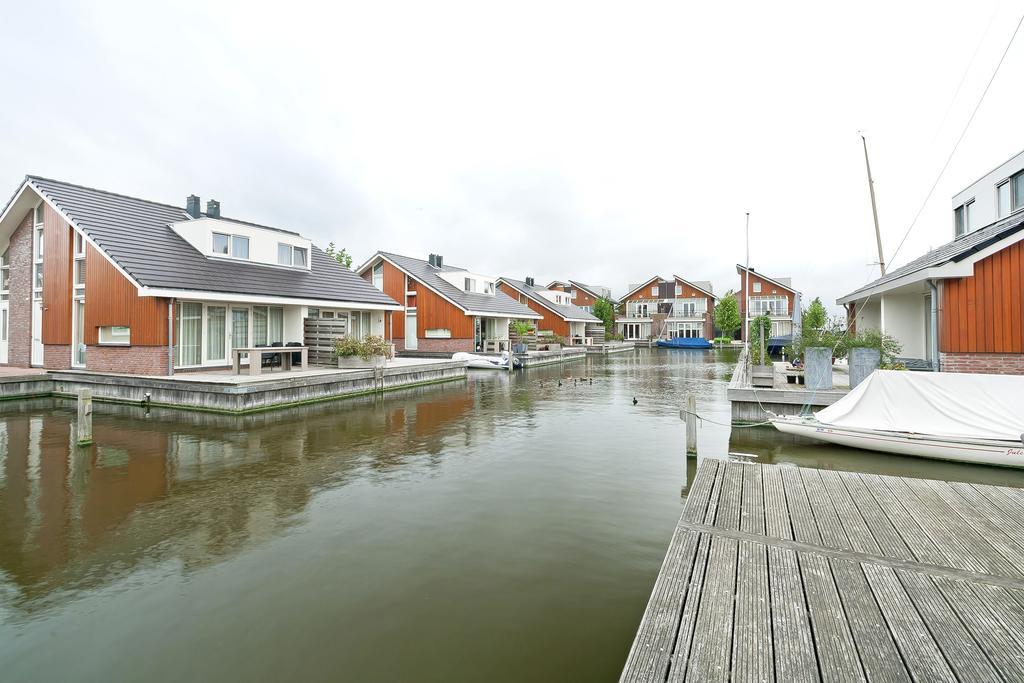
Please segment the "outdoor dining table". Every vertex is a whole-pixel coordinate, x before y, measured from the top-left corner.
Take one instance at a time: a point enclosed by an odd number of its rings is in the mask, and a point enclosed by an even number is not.
[[[249,354],[249,375],[261,375],[263,356],[270,354],[280,355],[283,370],[288,371],[292,369],[292,353],[300,353],[300,369],[308,369],[308,351],[309,347],[305,346],[234,348],[232,351],[233,369],[234,374],[241,374],[241,356]]]

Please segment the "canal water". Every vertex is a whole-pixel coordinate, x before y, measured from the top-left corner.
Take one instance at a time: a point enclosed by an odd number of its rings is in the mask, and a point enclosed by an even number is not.
[[[726,388],[734,352],[642,351],[515,373],[476,372],[465,382],[243,417],[96,405],[93,448],[72,449],[73,404],[50,400],[0,405],[0,677],[5,681],[127,680],[588,681],[617,679],[683,503],[697,461],[684,458],[684,428],[678,412],[689,392],[698,396],[700,455],[1023,486],[1024,474],[1013,471],[945,464],[796,442],[763,428],[729,430]]]

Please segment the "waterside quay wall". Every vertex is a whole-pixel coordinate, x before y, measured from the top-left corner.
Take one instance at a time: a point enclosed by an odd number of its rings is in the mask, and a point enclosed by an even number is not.
[[[285,374],[272,378],[264,377],[257,382],[228,375],[221,379],[206,375],[201,378],[188,376],[154,377],[80,371],[55,371],[45,374],[0,378],[0,399],[10,399],[51,396],[74,397],[83,389],[89,389],[95,401],[168,407],[233,414],[240,414],[387,391],[433,383],[462,380],[467,376],[465,364],[449,360],[375,369]]]

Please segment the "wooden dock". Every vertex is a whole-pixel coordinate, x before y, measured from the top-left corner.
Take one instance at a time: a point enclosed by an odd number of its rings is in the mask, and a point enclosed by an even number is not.
[[[705,460],[699,467],[621,677],[621,681],[962,681],[1024,681],[1024,490],[991,486],[780,466]]]

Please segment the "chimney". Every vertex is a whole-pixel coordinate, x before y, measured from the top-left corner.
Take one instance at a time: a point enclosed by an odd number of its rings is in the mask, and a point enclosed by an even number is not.
[[[220,205],[219,201],[211,199],[212,200],[208,200],[206,214],[208,218],[220,218]]]
[[[443,267],[443,256],[439,254],[438,253],[435,257],[436,267],[440,269],[441,268]]]
[[[186,211],[189,216],[193,218],[200,218],[200,198],[195,195],[189,195],[186,202]]]
[[[432,253],[431,253],[428,258],[428,262],[431,267],[437,267],[436,260],[436,255]]]
[[[526,277],[525,280],[526,285],[531,287],[535,286],[535,281],[533,277]]]

